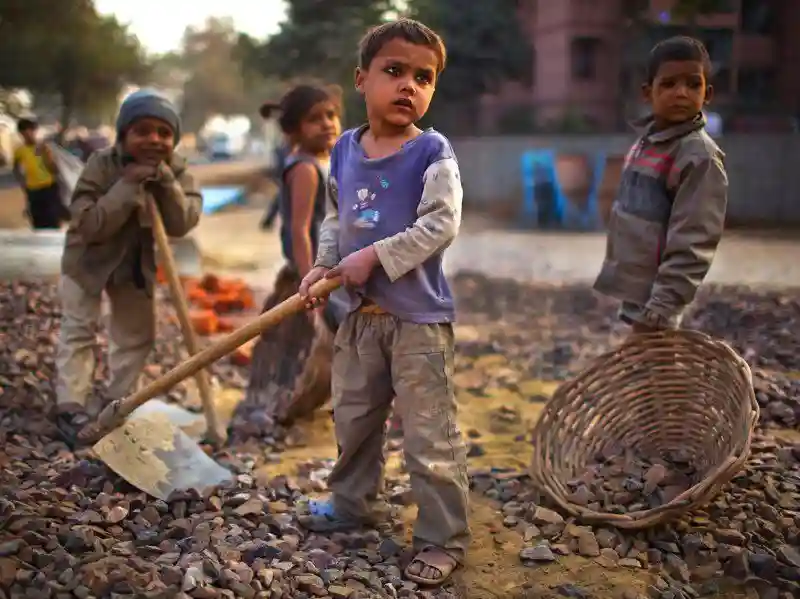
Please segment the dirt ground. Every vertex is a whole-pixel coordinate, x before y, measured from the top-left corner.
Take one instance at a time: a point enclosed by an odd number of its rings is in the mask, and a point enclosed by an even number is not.
[[[521,566],[518,556],[523,540],[518,532],[504,528],[498,506],[484,497],[473,493],[471,516],[473,538],[466,568],[458,574],[457,587],[463,597],[471,599],[525,598],[530,589],[532,597],[559,597],[555,591],[546,592],[568,582],[590,593],[592,597],[621,597],[624,591],[633,589],[643,592],[648,578],[634,579],[622,571],[607,571],[587,559],[571,558],[537,569]],[[486,399],[463,393],[459,395],[461,425],[464,430],[474,428],[484,432],[481,439],[486,455],[470,460],[470,468],[502,467],[525,468],[524,454],[515,438],[526,433],[537,416],[541,406],[529,403],[520,396],[499,396]],[[336,454],[331,422],[327,414],[321,413],[307,427],[307,439],[312,440],[307,447],[291,450],[284,455],[280,464],[262,470],[264,477],[281,473],[291,474],[299,463],[324,456],[333,458]],[[507,426],[504,430],[492,433],[491,413],[501,406],[519,410],[525,416],[519,424]],[[410,541],[415,509],[409,508],[404,514],[407,525],[406,541]],[[388,462],[389,477],[399,467],[396,456]],[[540,393],[552,391],[554,384],[537,385]]]
[[[653,576],[644,570],[608,569],[580,556],[561,557],[555,564],[534,568],[522,566],[518,556],[523,541],[519,532],[504,528],[499,504],[473,493],[471,523],[474,536],[466,568],[457,575],[458,595],[469,599],[550,598],[569,596],[570,584],[597,599],[644,596]],[[588,280],[596,274],[595,263],[603,251],[603,235],[518,233],[496,230],[480,218],[468,218],[462,236],[449,253],[449,271],[466,268],[522,279],[555,282],[574,282]],[[470,460],[470,468],[506,467],[527,468],[528,446],[524,439],[538,416],[543,404],[528,399],[550,395],[558,384],[549,381],[529,380],[520,385],[523,393],[517,394],[498,389],[487,397],[478,397],[461,390],[458,396],[462,431],[476,429],[482,433],[480,441],[486,454]],[[257,231],[257,209],[248,209],[221,214],[202,223],[194,235],[203,250],[207,267],[232,275],[241,276],[260,288],[268,285],[282,262],[275,234]],[[726,241],[711,280],[759,285],[800,283],[800,268],[791,264],[798,248],[796,242],[734,235]],[[258,473],[264,477],[295,473],[299,464],[325,458],[336,458],[336,447],[329,413],[321,411],[313,421],[304,424],[306,444],[283,453],[280,462],[264,468]],[[522,421],[499,428],[491,416],[501,405],[521,413]],[[511,368],[502,357],[494,356],[476,360],[475,370]],[[727,586],[718,596],[732,599],[757,597],[751,592]],[[457,338],[480,338],[480,330],[456,325]],[[457,383],[476,375],[475,371],[457,372]],[[238,397],[231,393],[225,401],[230,412]],[[415,511],[407,510],[408,538]],[[398,466],[397,459],[389,459],[389,473]],[[783,269],[778,279],[776,269]]]
[[[524,542],[519,532],[502,526],[503,517],[498,504],[474,492],[471,498],[471,523],[473,538],[466,566],[455,578],[458,599],[558,599],[571,586],[580,589],[593,599],[617,599],[644,596],[653,576],[644,570],[608,569],[591,560],[577,556],[562,557],[555,563],[535,568],[523,566],[517,556]],[[524,393],[514,393],[498,390],[488,392],[488,397],[478,397],[466,391],[458,391],[459,419],[462,431],[476,430],[481,432],[480,443],[486,454],[469,460],[470,469],[499,468],[525,469],[528,461],[528,442],[521,439],[530,431],[542,408],[542,398],[550,395],[557,388],[557,383],[527,379],[520,386]],[[263,480],[279,475],[293,476],[300,466],[309,462],[337,457],[330,412],[322,409],[313,419],[302,424],[303,445],[282,452],[280,462],[260,468],[256,475]],[[459,387],[482,370],[509,368],[501,356],[477,360],[473,371],[459,372],[455,380]],[[228,419],[240,397],[238,392],[228,391],[220,396],[221,416]],[[518,412],[522,417],[517,423],[500,423],[492,416],[502,407]],[[717,596],[729,599],[744,599],[758,596],[733,588],[728,588]],[[403,514],[406,525],[406,541],[410,541],[415,508],[407,508]],[[399,473],[399,455],[392,453],[387,463],[387,476]],[[461,327],[456,334],[473,339],[477,332],[468,327]]]
[[[460,596],[471,599],[550,598],[569,596],[563,585],[573,585],[596,599],[620,599],[644,595],[652,575],[643,570],[607,569],[591,560],[575,556],[560,558],[556,563],[536,568],[524,567],[517,556],[523,541],[520,533],[503,527],[499,505],[475,493],[472,504],[472,527],[474,538],[466,567],[456,577]],[[571,234],[511,233],[495,229],[478,217],[468,217],[461,236],[448,255],[448,268],[451,272],[465,268],[519,279],[558,283],[590,280],[596,274],[603,251],[603,234]],[[506,467],[526,468],[530,450],[524,438],[540,413],[542,397],[551,394],[557,384],[548,381],[528,380],[521,385],[522,393],[496,390],[481,398],[459,390],[460,423],[463,430],[478,429],[485,455],[470,459],[470,468]],[[261,206],[227,212],[204,219],[193,234],[204,253],[206,267],[221,274],[240,276],[256,287],[266,289],[282,263],[276,233],[258,231]],[[798,243],[791,240],[749,237],[733,234],[726,239],[710,279],[719,282],[764,285],[795,285],[800,283],[800,263],[797,259]],[[337,456],[329,412],[321,410],[313,420],[303,425],[306,443],[283,453],[280,462],[259,470],[261,477],[295,473],[299,463]],[[20,226],[18,208],[8,190],[0,190],[0,226]],[[523,417],[518,422],[501,426],[491,416],[501,406],[515,410]],[[478,359],[472,367],[476,370],[511,368],[500,356]],[[220,395],[220,409],[228,418],[240,397],[239,392],[227,391]],[[756,597],[751,593],[730,588],[718,596],[733,599]],[[457,325],[457,338],[480,338],[480,331]],[[457,383],[476,372],[457,372]],[[396,457],[389,462],[390,471],[399,467]],[[413,510],[408,510],[405,521],[411,526]]]

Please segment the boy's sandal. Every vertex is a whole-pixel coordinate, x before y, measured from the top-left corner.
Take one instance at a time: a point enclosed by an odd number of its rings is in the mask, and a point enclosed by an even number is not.
[[[449,554],[445,550],[435,546],[429,545],[418,552],[405,569],[404,574],[406,578],[421,585],[430,586],[439,586],[446,582],[458,566],[458,562]]]
[[[301,525],[312,532],[324,533],[343,532],[349,532],[362,528],[363,523],[355,519],[336,514],[331,500],[313,500],[308,502],[308,508],[309,514],[298,516],[298,520]]]

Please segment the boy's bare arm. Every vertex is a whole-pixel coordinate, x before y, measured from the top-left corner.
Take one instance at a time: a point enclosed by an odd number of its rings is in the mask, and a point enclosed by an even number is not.
[[[710,268],[723,232],[727,205],[728,180],[721,157],[717,155],[690,158],[680,170],[679,183],[668,226],[663,256],[645,312],[655,320],[671,318],[678,315],[693,300],[698,288],[707,274]]]
[[[163,175],[164,179],[154,193],[158,201],[159,210],[167,233],[170,237],[180,238],[184,236],[198,224],[202,211],[203,200],[199,189],[193,177],[187,170],[183,170],[176,176],[171,170],[167,172],[168,167],[166,167]]]
[[[71,220],[70,229],[79,233],[86,243],[96,243],[105,241],[114,235],[124,224],[135,209],[143,203],[143,192],[140,184],[120,178],[104,193],[107,185],[108,171],[100,155],[91,156],[77,183],[73,193],[70,205]]]
[[[339,247],[339,234],[340,226],[338,214],[338,208],[339,204],[338,195],[338,185],[334,177],[330,176],[328,180],[328,204],[325,218],[320,228],[317,254],[314,266],[319,267],[331,268],[337,265],[340,260]]]
[[[26,187],[24,174],[23,174],[20,160],[18,155],[15,152],[12,170],[14,176],[19,185],[24,189]]]
[[[450,157],[431,164],[425,172],[423,194],[417,210],[418,217],[413,226],[402,232],[377,242],[374,245],[379,260],[390,280],[394,281],[422,264],[432,256],[447,247],[456,236],[460,227],[463,197],[463,192],[457,162]]]

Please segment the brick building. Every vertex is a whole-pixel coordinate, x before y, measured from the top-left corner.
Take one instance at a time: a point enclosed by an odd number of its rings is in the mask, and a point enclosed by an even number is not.
[[[649,50],[658,40],[683,32],[704,40],[712,59],[716,92],[715,109],[723,116],[727,130],[790,130],[800,112],[800,0],[721,0],[719,13],[701,17],[693,24],[681,22],[670,13],[675,0],[519,0],[519,16],[532,42],[534,71],[531,86],[509,83],[495,94],[482,100],[481,127],[484,132],[509,133],[535,127],[566,131],[618,131],[641,107],[638,92],[643,65]]]

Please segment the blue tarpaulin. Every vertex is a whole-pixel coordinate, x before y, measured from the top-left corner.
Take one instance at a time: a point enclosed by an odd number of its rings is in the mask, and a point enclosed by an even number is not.
[[[216,212],[227,206],[235,204],[243,204],[245,200],[245,195],[242,187],[203,187],[201,190],[203,197],[203,214],[211,214]]]
[[[603,153],[599,153],[594,156],[594,161],[591,185],[585,207],[581,208],[570,202],[562,190],[557,174],[556,167],[557,153],[553,150],[546,149],[528,151],[522,154],[523,198],[520,221],[526,227],[538,227],[546,225],[554,225],[560,228],[591,230],[600,227],[602,222],[599,212],[598,204],[600,187],[605,171],[607,156]]]

